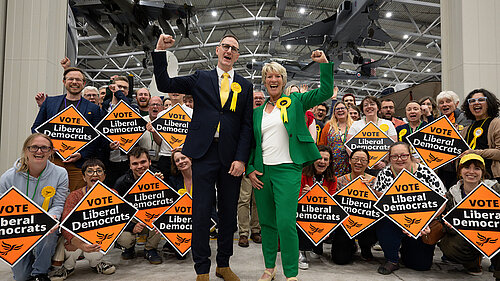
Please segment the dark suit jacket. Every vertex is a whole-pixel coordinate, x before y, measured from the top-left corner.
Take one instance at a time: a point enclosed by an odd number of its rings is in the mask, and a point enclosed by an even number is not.
[[[34,122],[31,128],[32,133],[35,133],[35,129],[46,121],[54,116],[59,113],[59,109],[64,100],[66,95],[58,95],[60,96],[47,97],[42,105]],[[84,117],[92,126],[96,126],[101,119],[101,112],[99,106],[92,103],[82,97],[78,110]],[[88,145],[80,151],[82,158],[75,163],[76,167],[81,167],[84,161],[94,155],[95,145],[95,141],[94,141]]]
[[[219,158],[224,165],[229,166],[233,161],[238,160],[247,163],[252,140],[253,89],[252,84],[236,73],[233,82],[239,83],[242,89],[238,95],[235,113],[229,109],[234,92],[230,91],[228,99],[222,109],[221,105],[217,73],[216,69],[209,71],[197,71],[192,75],[170,78],[166,70],[166,57],[164,52],[152,52],[154,68],[154,73],[158,89],[163,92],[174,92],[193,95],[194,101],[194,107],[192,120],[190,124],[188,134],[183,149],[183,154],[198,160],[207,152],[215,134],[217,126],[220,121],[219,144]]]

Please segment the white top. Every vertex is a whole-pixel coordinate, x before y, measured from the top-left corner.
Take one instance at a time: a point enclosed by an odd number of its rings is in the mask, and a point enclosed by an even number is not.
[[[160,146],[154,141],[153,137],[153,133],[146,131],[142,136],[138,143],[141,147],[145,148],[148,150],[152,161],[158,161],[159,159],[159,154]],[[143,117],[147,122],[151,122],[150,117],[149,115]]]
[[[162,156],[171,156],[172,154],[172,152],[168,144],[163,140],[162,139],[162,143],[161,143],[159,155]],[[193,109],[189,107],[184,104],[181,105],[181,106],[188,115],[192,118],[193,113]],[[166,111],[171,109],[172,107],[173,106],[169,106],[168,108],[158,113],[158,117],[159,116],[163,115]]]
[[[365,123],[365,118],[363,118],[359,120],[354,122],[351,126],[348,132],[348,135],[354,136],[358,133],[365,127],[367,123]],[[396,130],[392,122],[384,119],[378,118],[378,121],[376,125],[380,128],[381,124],[385,124],[387,125],[389,129],[388,130],[383,133],[385,133],[390,137],[397,136]]]
[[[277,165],[287,163],[293,163],[289,151],[289,140],[288,133],[284,125],[280,115],[280,110],[275,106],[271,113],[263,112],[262,125],[262,148],[263,164],[268,165]]]

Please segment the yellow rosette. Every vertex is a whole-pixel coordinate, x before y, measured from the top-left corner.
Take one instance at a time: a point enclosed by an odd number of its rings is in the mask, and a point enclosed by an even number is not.
[[[286,108],[288,108],[291,104],[291,99],[288,97],[283,97],[279,99],[278,99],[276,103],[276,107],[280,109],[282,119],[284,123],[287,123],[288,121],[287,111]]]
[[[55,194],[55,188],[51,186],[47,186],[43,188],[41,192],[42,197],[44,197],[45,198],[43,202],[42,207],[45,211],[48,211],[50,200]]]
[[[476,128],[474,131],[474,137],[470,144],[470,148],[473,149],[475,149],[477,142],[477,138],[481,136],[483,133],[483,129],[481,128]]]
[[[236,106],[238,93],[240,93],[242,89],[241,88],[240,84],[236,82],[233,82],[231,85],[231,89],[233,92],[233,96],[231,101],[230,110],[234,112],[236,110]]]
[[[399,134],[399,141],[403,141],[403,137],[406,135],[407,131],[406,129],[402,129]]]
[[[381,123],[380,128],[383,132],[387,132],[389,130],[389,126],[386,124],[382,124]]]

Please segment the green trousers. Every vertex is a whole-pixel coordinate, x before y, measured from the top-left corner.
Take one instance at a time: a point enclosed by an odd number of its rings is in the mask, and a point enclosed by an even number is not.
[[[301,179],[302,165],[294,164],[271,165],[273,166],[264,165],[263,175],[259,178],[264,184],[262,189],[255,189],[255,196],[261,229],[262,241],[262,249],[266,268],[274,268],[276,263],[276,259],[278,247],[278,236],[280,241],[281,256],[284,275],[288,278],[297,276],[298,272],[298,260],[299,252],[298,237],[296,229],[296,216]]]

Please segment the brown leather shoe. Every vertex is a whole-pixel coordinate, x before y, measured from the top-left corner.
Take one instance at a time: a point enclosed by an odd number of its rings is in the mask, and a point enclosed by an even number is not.
[[[216,267],[216,276],[222,278],[226,281],[240,281],[239,277],[229,268],[231,267]]]
[[[250,237],[252,239],[254,243],[261,244],[262,242],[262,238],[260,233],[252,233]]]
[[[209,281],[209,275],[208,273],[206,274],[201,274],[197,275],[196,281]]]
[[[248,237],[244,235],[241,235],[239,239],[238,245],[241,247],[249,247],[249,244]]]

